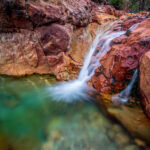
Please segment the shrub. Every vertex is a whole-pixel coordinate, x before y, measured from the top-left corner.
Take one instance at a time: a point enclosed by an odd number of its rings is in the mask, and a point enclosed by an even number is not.
[[[112,5],[117,9],[121,9],[123,4],[123,1],[121,0],[110,0],[110,4]]]

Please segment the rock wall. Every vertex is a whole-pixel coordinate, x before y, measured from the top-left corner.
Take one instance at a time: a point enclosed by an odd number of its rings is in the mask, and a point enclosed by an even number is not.
[[[116,19],[115,15],[118,16],[118,12],[113,7],[109,6],[99,6],[94,3],[90,0],[75,0],[77,1],[69,0],[10,0],[2,0],[0,3],[0,70],[0,74],[19,76],[23,75],[36,73],[41,74],[52,74],[56,75],[57,79],[63,80],[67,80],[71,79],[76,78],[79,70],[83,62],[84,57],[96,35],[101,27],[102,23],[111,21]],[[121,15],[125,14],[120,12],[119,14]]]
[[[116,17],[120,17],[117,21],[116,26],[112,27],[112,33],[123,30],[127,33],[112,41],[110,50],[100,61],[102,65],[96,69],[95,74],[92,78],[92,83],[95,88],[101,92],[117,93],[127,86],[132,76],[134,71],[139,65],[139,60],[142,55],[150,49],[148,44],[150,31],[150,19],[148,13],[134,14],[128,14],[122,11],[117,11],[111,6],[98,6],[90,0],[79,0],[75,1],[65,0],[23,0],[1,0],[0,5],[0,74],[13,75],[17,76],[36,73],[43,74],[52,74],[56,75],[57,79],[64,80],[72,79],[77,77],[79,69],[81,68],[84,58],[92,43],[96,35],[102,27],[104,28],[103,24],[116,20]],[[131,30],[130,27],[136,23],[140,23],[136,28]]]
[[[52,74],[56,75],[58,79],[64,80],[68,80],[76,77],[79,69],[82,64],[84,56],[88,50],[98,31],[102,22],[106,22],[111,20],[115,20],[115,9],[109,6],[105,7],[101,7],[97,5],[90,0],[78,0],[76,1],[68,0],[12,0],[2,0],[0,3],[0,70],[0,74],[12,75],[17,76],[36,73],[41,74]],[[113,13],[113,15],[109,15]]]
[[[145,111],[148,117],[150,118],[150,51],[146,53],[141,57],[140,62],[140,88],[142,96],[142,100]],[[150,42],[146,43],[150,46]]]
[[[141,56],[146,52],[150,50],[149,44],[150,32],[150,18],[146,18],[148,17],[141,15],[137,15],[139,16],[133,16],[129,17],[122,21],[118,24],[112,29],[113,31],[114,32],[122,30],[126,31],[127,32],[123,35],[115,39],[111,42],[111,47],[109,52],[100,60],[101,66],[96,69],[95,74],[92,78],[92,82],[94,87],[101,92],[108,93],[117,93],[124,89],[129,83],[133,74],[135,69],[140,67],[139,66],[139,61]],[[130,27],[132,26],[132,30]]]
[[[137,98],[139,98],[148,117],[150,118],[150,68],[149,70],[150,62],[150,21],[149,14],[137,14],[137,16],[132,16],[128,17],[122,16],[121,18],[123,19],[112,28],[112,32],[122,31],[126,31],[126,33],[117,38],[116,38],[111,42],[110,46],[110,50],[100,61],[101,66],[96,69],[94,75],[91,80],[92,86],[100,92],[103,93],[109,93],[111,94],[118,93],[126,87],[129,83],[130,82],[134,72],[136,68],[137,69],[139,70],[139,74],[140,84],[136,83],[134,91],[134,95],[139,97]],[[98,46],[96,51],[100,51],[104,41],[102,41],[104,40],[100,41]],[[140,89],[140,91],[136,90]]]
[[[17,76],[36,73],[43,74],[51,73],[57,75],[60,70],[65,63],[66,62],[70,64],[70,62],[66,61],[64,55],[71,49],[73,33],[82,28],[87,26],[91,23],[96,21],[95,16],[93,12],[97,7],[94,3],[89,0],[83,0],[73,1],[67,0],[63,1],[59,0],[51,0],[47,1],[39,0],[2,0],[0,3],[0,67],[0,74],[14,75]]]

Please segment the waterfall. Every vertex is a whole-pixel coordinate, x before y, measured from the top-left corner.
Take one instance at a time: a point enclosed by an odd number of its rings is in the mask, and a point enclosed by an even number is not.
[[[113,24],[112,23],[104,29],[99,32],[90,48],[89,52],[86,56],[84,61],[83,66],[81,70],[77,79],[72,81],[66,82],[62,82],[55,86],[48,88],[48,91],[52,97],[58,101],[62,101],[71,102],[79,100],[88,100],[91,98],[87,93],[90,91],[94,91],[94,89],[88,86],[87,83],[93,75],[96,68],[102,64],[100,64],[100,60],[110,49],[110,45],[112,40],[126,33],[125,32],[125,31],[114,32],[110,31],[111,28]],[[100,50],[98,52],[97,47],[100,43],[98,42],[103,41],[103,43]]]
[[[85,82],[89,80],[93,75],[96,68],[101,65],[100,62],[101,58],[110,50],[110,45],[112,40],[126,33],[126,31],[122,31],[114,32],[109,31],[110,26],[112,26],[112,24],[105,30],[100,32],[95,39],[92,45],[88,54],[85,58],[85,60],[83,64],[83,66],[79,75],[78,80]],[[103,40],[104,42],[100,50],[96,55],[94,58],[94,60],[92,60],[93,55],[97,49],[97,47],[100,41],[102,41]],[[132,31],[135,30],[140,23],[135,23],[137,24],[134,24],[128,29]],[[91,64],[93,65],[90,65],[91,61],[95,61]]]
[[[126,103],[127,101],[128,103],[128,99],[131,93],[131,91],[132,89],[138,74],[138,70],[136,69],[129,84],[124,90],[120,92],[121,93],[112,97],[112,102],[117,105]]]
[[[85,60],[84,63],[83,67],[79,75],[78,79],[80,80],[84,80],[86,81],[90,79],[94,73],[95,69],[102,64],[100,64],[100,60],[110,49],[110,44],[112,40],[122,35],[123,34],[125,34],[125,31],[120,31],[118,32],[112,33],[108,32],[107,31],[103,37],[101,37],[101,34],[97,36],[91,47],[90,51]],[[102,46],[100,50],[96,55],[94,61],[94,62],[91,67],[90,63],[92,58],[92,57],[100,40],[104,40],[103,46]]]

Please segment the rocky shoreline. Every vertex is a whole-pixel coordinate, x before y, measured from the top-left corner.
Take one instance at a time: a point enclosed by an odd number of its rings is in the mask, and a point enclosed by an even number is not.
[[[54,74],[58,80],[70,80],[76,78],[81,67],[85,56],[88,50],[99,30],[101,30],[111,22],[115,22],[111,29],[112,32],[125,31],[126,33],[115,39],[111,43],[109,52],[100,60],[101,66],[97,68],[94,75],[91,80],[91,86],[92,86],[101,93],[112,94],[118,93],[128,85],[133,75],[135,69],[139,69],[139,82],[136,82],[134,96],[140,100],[146,114],[150,119],[150,71],[149,67],[150,63],[150,12],[142,12],[135,14],[127,13],[123,11],[119,11],[108,5],[100,6],[89,0],[79,0],[75,1],[69,0],[62,1],[62,0],[51,0],[46,1],[40,0],[14,0],[10,1],[6,0],[2,0],[0,3],[0,74],[4,75],[17,76],[29,75],[37,73],[38,74]],[[100,41],[97,50],[98,52],[101,48],[104,41]]]

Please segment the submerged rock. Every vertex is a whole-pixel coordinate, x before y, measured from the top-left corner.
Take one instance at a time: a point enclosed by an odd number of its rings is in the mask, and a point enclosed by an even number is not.
[[[149,145],[150,141],[150,120],[147,118],[142,109],[140,103],[135,100],[130,98],[130,102],[126,103],[126,105],[116,105],[112,104],[111,99],[113,95],[106,94],[102,94],[102,95],[97,97],[98,99],[98,103],[101,109],[105,108],[106,110],[105,114],[106,113],[111,116],[124,126],[133,138],[135,139],[136,143],[142,147],[144,147],[141,149],[145,149],[147,148],[143,148],[147,145]],[[120,138],[121,141],[120,142],[123,140]]]
[[[108,108],[108,112],[112,115],[120,122],[121,122],[130,133],[133,137],[138,138],[142,140],[148,144],[150,143],[150,134],[149,136],[150,128],[150,123],[149,119],[145,116],[141,108],[136,106],[132,105],[132,107],[123,106],[119,108],[120,107],[110,107]]]

